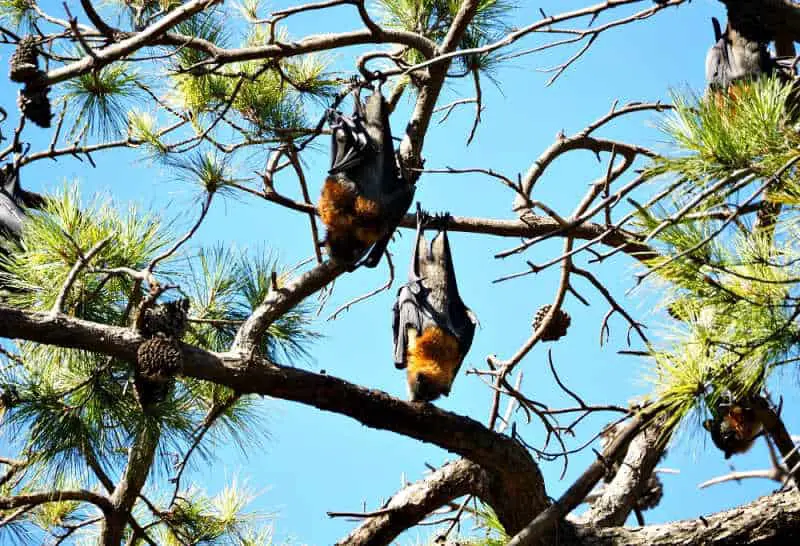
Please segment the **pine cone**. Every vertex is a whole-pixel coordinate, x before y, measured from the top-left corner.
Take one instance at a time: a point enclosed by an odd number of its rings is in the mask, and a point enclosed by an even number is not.
[[[136,374],[147,380],[158,381],[165,381],[182,371],[183,363],[182,351],[179,343],[176,339],[168,337],[162,334],[158,334],[139,345],[137,353],[137,361]]]
[[[640,510],[648,510],[656,507],[660,502],[663,496],[663,484],[656,474],[652,473],[643,491],[636,504]]]
[[[37,55],[36,39],[32,36],[25,36],[18,42],[16,50],[9,59],[10,69],[10,79],[15,82],[20,83],[27,83],[33,80],[36,76],[39,70]]]
[[[146,309],[141,329],[141,334],[148,337],[160,333],[169,337],[180,339],[186,331],[189,303],[189,299],[185,299],[176,300],[157,305],[151,308]]]
[[[559,309],[540,340],[545,341],[555,341],[566,335],[567,330],[571,323],[571,318],[567,313]],[[537,311],[532,324],[535,331],[541,325],[545,317],[551,308],[552,304],[545,304]]]
[[[44,76],[43,71],[38,71],[33,79],[27,82],[25,86],[20,92],[18,99],[18,106],[24,116],[40,127],[45,128],[50,128],[52,116],[51,106],[48,95],[50,89],[40,83]]]
[[[182,351],[178,341],[162,334],[158,334],[139,345],[137,353],[137,361],[134,376],[134,392],[139,403],[143,409],[166,399],[174,383],[174,375],[182,372],[183,362]]]

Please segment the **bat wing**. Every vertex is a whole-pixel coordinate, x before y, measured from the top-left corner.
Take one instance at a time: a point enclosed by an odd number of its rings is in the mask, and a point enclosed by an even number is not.
[[[406,185],[407,190],[396,195],[398,201],[388,204],[386,216],[386,220],[388,228],[387,233],[374,244],[368,255],[364,260],[363,265],[369,268],[373,268],[377,266],[397,227],[412,203],[415,191],[415,186]]]
[[[729,45],[725,37],[721,37],[707,53],[705,70],[706,74],[706,80],[709,86],[714,89],[725,89],[730,84],[731,80],[732,68],[730,62],[730,56]]]
[[[470,349],[474,336],[476,321],[474,313],[465,305],[459,293],[448,234],[446,228],[449,215],[445,215],[444,220],[445,226],[442,230],[441,234],[443,241],[444,263],[446,270],[447,299],[449,303],[447,310],[447,319],[456,338],[457,338],[462,359]]]
[[[351,116],[347,116],[335,110],[328,110],[328,121],[332,129],[331,144],[331,163],[330,174],[337,174],[345,172],[363,163],[366,154],[370,152],[368,135],[361,118],[356,112]]]
[[[420,311],[420,307],[418,298],[419,294],[414,291],[414,283],[411,282],[399,289],[393,312],[394,362],[396,368],[401,369],[405,368],[407,364],[408,334],[408,329],[413,328],[418,332],[422,332],[422,317]]]
[[[21,235],[22,223],[24,217],[24,213],[19,205],[19,180],[18,173],[12,169],[10,165],[0,168],[0,234],[17,238]]]

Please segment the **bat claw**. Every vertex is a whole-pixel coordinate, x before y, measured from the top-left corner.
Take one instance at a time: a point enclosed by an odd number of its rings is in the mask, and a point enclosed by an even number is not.
[[[423,229],[426,227],[430,226],[432,217],[429,213],[425,211],[421,208],[421,204],[417,201],[417,213],[416,211],[417,225],[418,229]]]

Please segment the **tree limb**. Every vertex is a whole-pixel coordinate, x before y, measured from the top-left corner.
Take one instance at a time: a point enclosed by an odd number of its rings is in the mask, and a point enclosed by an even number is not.
[[[547,504],[542,477],[538,467],[524,447],[510,437],[491,431],[473,419],[442,410],[430,404],[405,402],[380,391],[367,389],[340,379],[295,368],[277,365],[258,357],[243,359],[236,353],[217,354],[184,344],[184,375],[227,386],[242,394],[255,393],[298,402],[350,417],[371,428],[391,431],[433,444],[466,458],[501,477],[507,488],[501,493],[513,499],[531,498],[521,506],[538,507],[537,511],[516,514],[517,520],[508,517],[506,523],[510,528],[521,527]],[[130,329],[61,316],[53,318],[49,314],[31,312],[0,306],[0,336],[21,339],[102,353],[131,362],[135,359],[138,346],[144,339]]]
[[[665,524],[631,528],[627,527],[602,528],[578,525],[574,527],[575,536],[562,536],[559,542],[560,546],[672,546],[692,544],[701,544],[705,546],[730,545],[766,546],[776,544],[791,544],[796,541],[800,527],[800,498],[794,490],[761,497],[749,504],[708,516]]]

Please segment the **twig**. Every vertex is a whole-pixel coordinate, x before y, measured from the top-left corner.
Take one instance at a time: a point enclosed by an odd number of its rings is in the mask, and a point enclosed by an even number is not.
[[[389,271],[389,277],[386,282],[381,286],[346,303],[335,310],[326,320],[329,321],[335,320],[343,311],[349,311],[350,307],[358,303],[376,295],[383,291],[388,290],[394,282],[395,272],[391,256],[387,250],[385,254],[387,260]]]
[[[108,236],[95,244],[84,257],[81,253],[79,248],[78,251],[79,254],[78,259],[70,271],[62,287],[50,312],[51,316],[56,316],[63,312],[63,306],[69,291],[83,268],[89,263],[96,254],[100,252],[103,248],[112,238],[112,236]]]

